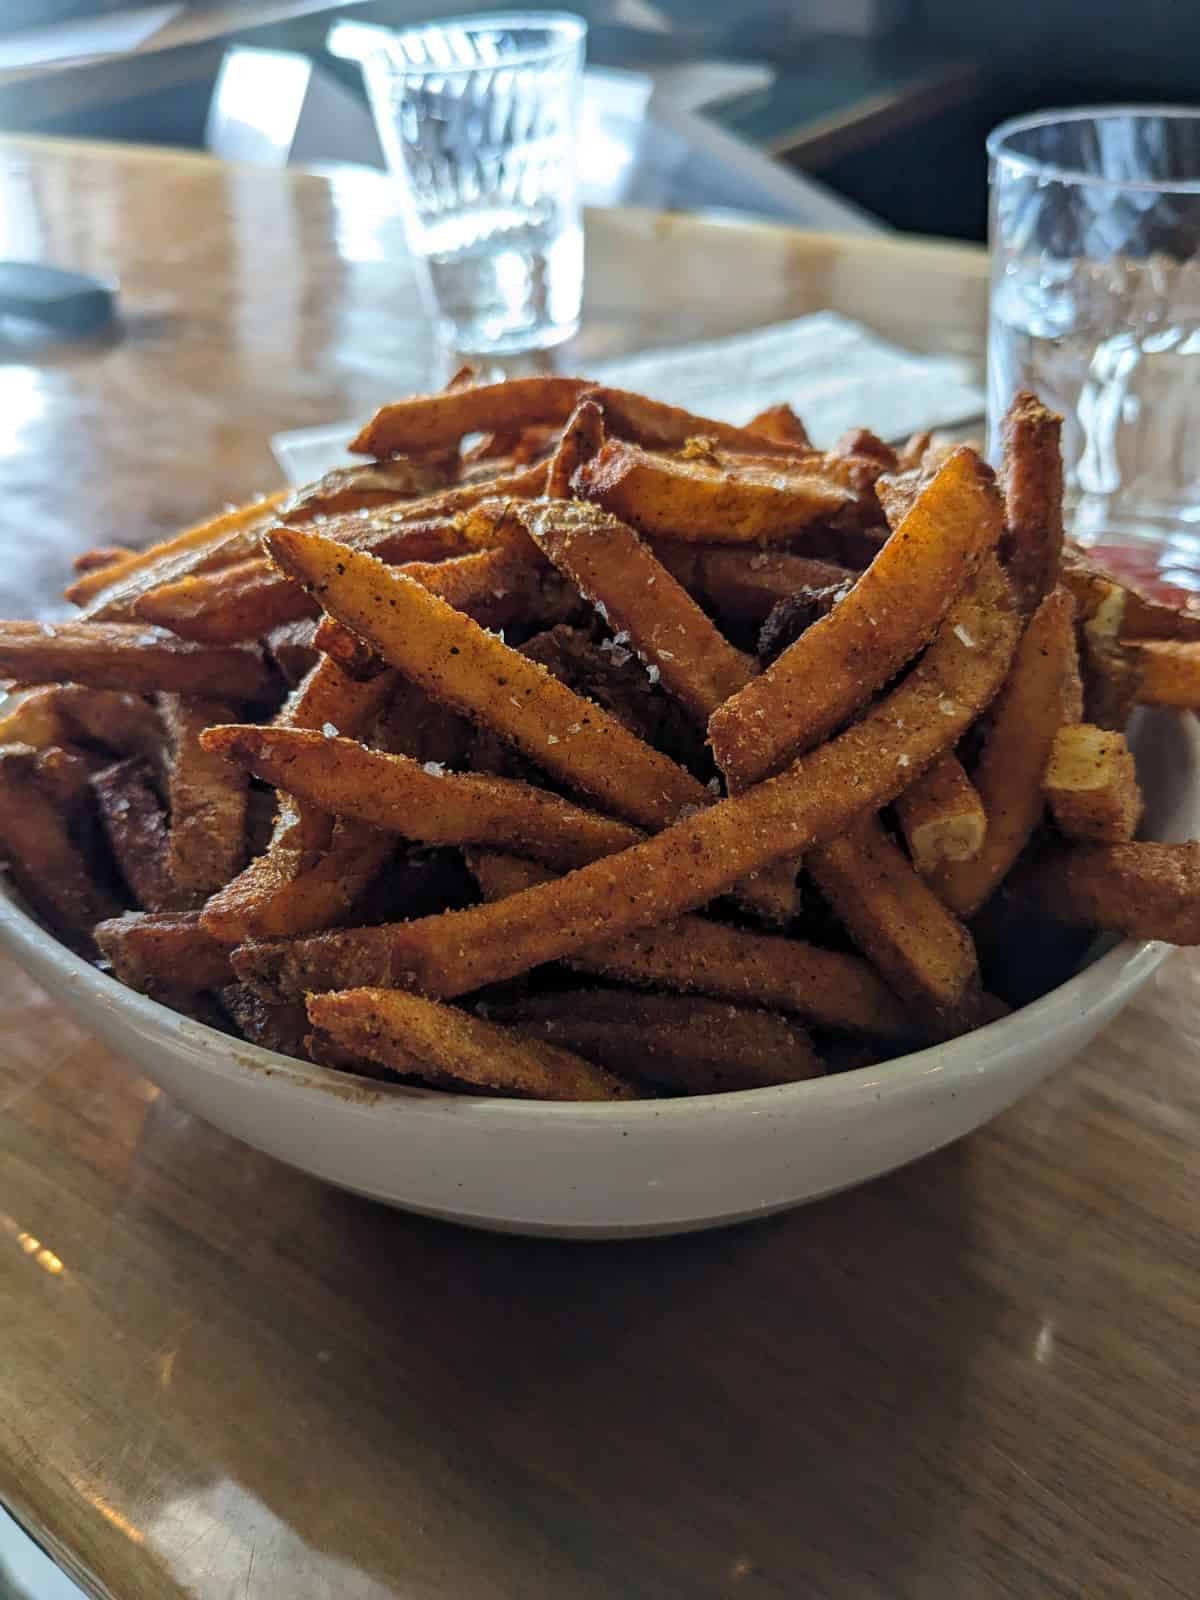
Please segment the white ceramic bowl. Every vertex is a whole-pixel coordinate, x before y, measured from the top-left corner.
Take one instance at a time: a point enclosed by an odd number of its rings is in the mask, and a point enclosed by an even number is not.
[[[350,1190],[419,1212],[483,1227],[532,1234],[601,1238],[681,1232],[765,1215],[870,1179],[949,1143],[995,1116],[1087,1044],[1152,975],[1169,951],[1160,943],[1122,942],[1041,1000],[969,1036],[873,1067],[774,1088],[682,1099],[594,1105],[546,1104],[413,1090],[348,1076],[239,1042],[172,1012],[99,973],[52,938],[4,892],[0,892],[0,943],[85,1025],[198,1115],[284,1161]],[[1135,744],[1148,801],[1147,836],[1171,840],[1200,834],[1200,731],[1193,717],[1160,714],[1142,719]]]

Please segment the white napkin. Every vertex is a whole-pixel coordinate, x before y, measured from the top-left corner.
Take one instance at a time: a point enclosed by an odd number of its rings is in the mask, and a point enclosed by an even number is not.
[[[898,440],[917,430],[966,422],[983,414],[983,395],[965,380],[962,363],[954,357],[919,356],[895,346],[859,324],[834,312],[820,312],[743,334],[615,359],[592,367],[587,376],[722,420],[742,425],[763,407],[786,400],[802,418],[817,446],[828,447],[845,429],[865,425],[886,440]],[[292,484],[306,483],[350,459],[345,447],[361,423],[344,422],[275,435],[271,449]]]

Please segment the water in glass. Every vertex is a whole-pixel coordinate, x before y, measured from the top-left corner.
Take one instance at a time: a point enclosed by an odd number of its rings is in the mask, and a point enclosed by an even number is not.
[[[577,331],[582,292],[583,243],[574,167],[575,94],[582,59],[584,24],[568,16],[532,14],[452,21],[400,34],[366,65],[372,101],[389,164],[405,178],[409,246],[422,265],[429,307],[445,343],[463,353],[501,353],[550,347]]]

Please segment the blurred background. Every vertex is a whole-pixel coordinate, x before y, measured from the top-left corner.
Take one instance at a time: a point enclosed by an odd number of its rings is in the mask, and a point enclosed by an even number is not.
[[[946,237],[982,240],[986,217],[985,133],[1004,117],[1047,105],[1189,98],[1200,44],[1200,7],[1191,0],[1007,0],[1003,6],[965,6],[959,0],[662,0],[584,0],[571,6],[590,22],[588,90],[584,113],[593,130],[583,182],[585,200],[752,212],[816,226],[852,227],[856,220]],[[435,0],[198,0],[129,5],[112,0],[5,0],[0,7],[0,130],[136,141],[211,150],[227,158],[309,166],[382,165],[357,66],[373,27],[391,27],[480,7]]]

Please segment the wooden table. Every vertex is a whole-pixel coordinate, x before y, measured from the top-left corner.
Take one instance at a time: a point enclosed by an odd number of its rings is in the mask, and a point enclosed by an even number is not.
[[[0,1497],[94,1593],[134,1600],[583,1597],[982,1600],[991,1596],[1192,1597],[1199,1568],[1200,1092],[1196,1024],[1200,961],[1183,955],[1086,1055],[981,1134],[892,1177],[779,1219],[711,1236],[583,1247],[473,1234],[383,1210],[325,1188],[212,1131],[94,1044],[10,965],[0,965],[7,1026],[0,1042]],[[0,155],[0,210],[16,252],[120,274],[128,326],[123,338],[39,356],[11,351],[0,369],[0,537],[5,611],[45,600],[69,551],[116,536],[143,538],[274,480],[265,440],[273,429],[352,413],[415,381],[426,355],[383,181],[340,190],[315,179],[118,149],[7,145]],[[565,362],[833,304],[917,345],[978,349],[986,293],[981,259],[963,250],[872,240],[846,241],[627,213],[591,218],[586,332]]]

